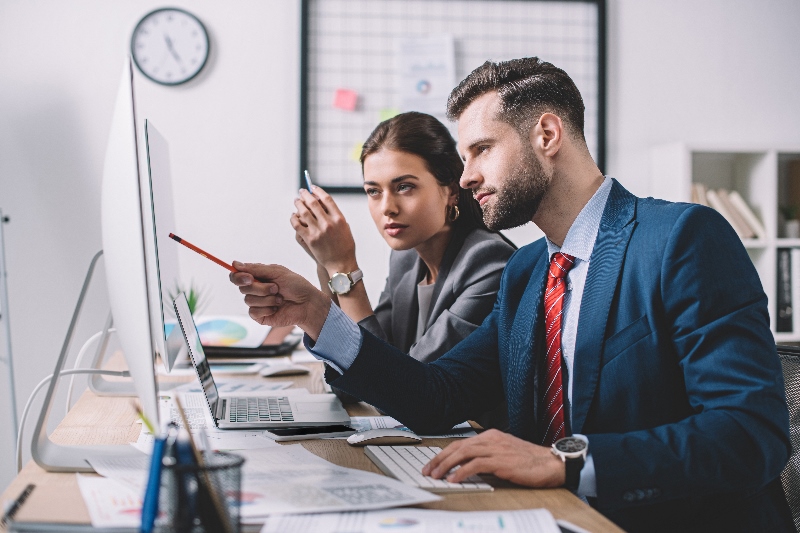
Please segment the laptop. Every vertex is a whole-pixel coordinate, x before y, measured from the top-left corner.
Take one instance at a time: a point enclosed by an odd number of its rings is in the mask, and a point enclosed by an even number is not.
[[[184,337],[192,364],[195,369],[213,421],[217,428],[224,429],[271,428],[349,424],[350,418],[337,397],[331,394],[282,395],[278,393],[261,396],[220,396],[212,375],[210,368],[185,296],[182,292],[173,302],[178,322]]]

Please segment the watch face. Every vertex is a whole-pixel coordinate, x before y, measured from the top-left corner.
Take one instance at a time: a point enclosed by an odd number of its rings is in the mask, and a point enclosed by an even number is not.
[[[208,57],[209,49],[208,35],[202,23],[190,13],[176,8],[166,8],[151,12],[140,21],[134,30],[131,42],[131,53],[137,66],[143,74],[152,80],[165,85],[175,85],[186,82],[196,76],[204,66]]]
[[[567,437],[559,440],[554,445],[556,449],[560,452],[567,453],[577,453],[583,451],[587,447],[587,443],[583,440],[578,438],[571,437]]]
[[[349,277],[345,274],[341,273],[337,273],[330,279],[330,284],[334,292],[341,294],[343,294],[349,291],[351,287],[351,283]]]

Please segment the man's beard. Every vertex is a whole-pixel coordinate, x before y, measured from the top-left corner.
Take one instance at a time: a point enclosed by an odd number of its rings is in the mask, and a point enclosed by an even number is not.
[[[523,225],[531,221],[537,210],[546,191],[549,181],[540,162],[532,151],[526,151],[524,158],[499,189],[487,188],[482,190],[493,193],[494,200],[483,207],[483,216],[484,222],[488,229],[495,231],[513,228]]]

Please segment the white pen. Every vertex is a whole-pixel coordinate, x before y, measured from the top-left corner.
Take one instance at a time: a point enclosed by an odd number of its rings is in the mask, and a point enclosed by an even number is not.
[[[308,170],[304,170],[304,175],[308,190],[311,192],[313,187],[313,184],[310,177]]]

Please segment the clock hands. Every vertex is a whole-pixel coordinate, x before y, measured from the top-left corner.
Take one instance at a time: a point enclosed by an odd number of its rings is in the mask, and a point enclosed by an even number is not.
[[[171,54],[178,63],[182,63],[180,57],[175,50],[173,46],[172,41],[169,36],[165,33],[164,38],[168,49]]]

